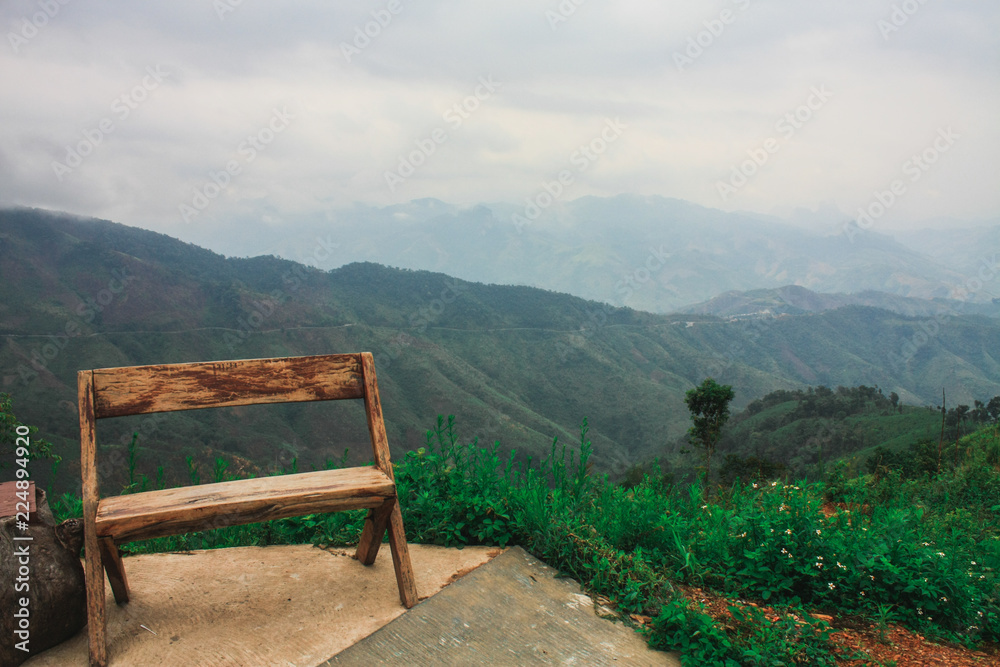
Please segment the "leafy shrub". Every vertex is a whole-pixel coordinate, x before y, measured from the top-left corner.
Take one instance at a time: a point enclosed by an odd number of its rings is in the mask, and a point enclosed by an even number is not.
[[[650,646],[663,650],[679,650],[682,655],[681,661],[684,667],[696,667],[702,665],[718,665],[724,667],[739,667],[740,663],[735,660],[736,652],[727,634],[703,611],[692,609],[684,598],[676,598],[663,606],[658,616],[654,619],[650,639]]]
[[[13,400],[9,394],[0,392],[0,471],[11,466],[11,462],[15,460],[24,460],[25,464],[18,467],[28,467],[27,463],[31,461],[49,459],[57,466],[62,458],[53,452],[51,443],[36,437],[37,427],[25,425],[17,419],[13,412]],[[19,436],[23,436],[25,427],[27,431],[28,445],[22,448],[27,450],[27,456],[15,456],[15,452],[19,449],[18,441]]]

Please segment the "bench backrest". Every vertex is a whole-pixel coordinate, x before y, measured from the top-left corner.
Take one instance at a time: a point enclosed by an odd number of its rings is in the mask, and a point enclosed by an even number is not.
[[[259,359],[98,369],[93,371],[95,404],[95,417],[99,418],[214,407],[255,404],[363,398],[364,394],[363,371],[359,354]]]
[[[97,480],[95,420],[101,418],[205,408],[275,403],[355,399],[364,399],[376,467],[392,477],[388,446],[378,394],[372,354],[364,353],[109,368],[83,371],[78,374],[83,476],[85,496],[96,497]]]

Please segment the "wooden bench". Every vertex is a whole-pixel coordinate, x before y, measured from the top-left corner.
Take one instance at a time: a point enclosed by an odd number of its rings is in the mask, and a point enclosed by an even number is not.
[[[104,572],[108,577],[117,604],[128,602],[129,589],[118,545],[124,542],[322,512],[369,509],[355,557],[367,566],[374,562],[387,529],[400,600],[410,609],[418,600],[407,548],[371,353],[95,369],[78,372],[88,626],[91,666],[106,667],[107,649]],[[374,458],[374,466],[322,471],[160,490],[101,499],[99,493],[95,433],[97,419],[138,414],[254,404],[331,400],[363,398]]]

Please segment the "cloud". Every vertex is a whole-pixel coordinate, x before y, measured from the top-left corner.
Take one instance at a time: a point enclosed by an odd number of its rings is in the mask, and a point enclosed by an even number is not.
[[[198,224],[228,226],[264,210],[288,224],[363,202],[380,206],[430,196],[465,206],[485,201],[523,202],[568,164],[575,151],[593,141],[607,118],[621,118],[628,131],[574,180],[566,198],[627,192],[665,195],[729,210],[775,211],[829,204],[850,214],[898,176],[906,159],[925,148],[941,127],[952,127],[962,138],[911,187],[882,223],[888,227],[933,217],[996,217],[1000,131],[992,117],[998,103],[997,60],[1000,8],[931,1],[808,3],[740,0],[701,4],[674,2],[423,2],[380,0],[352,3],[159,2],[45,3],[17,0],[0,7],[5,39],[0,49],[0,83],[10,94],[0,109],[1,203],[39,206],[110,218],[182,236],[190,224],[180,212],[233,160],[240,169],[197,216]],[[718,188],[768,138],[781,139],[781,145],[735,194],[723,199]],[[776,124],[805,103],[814,86],[826,86],[834,95],[787,139]],[[250,160],[239,146],[265,129],[275,109],[287,109],[295,118]],[[391,189],[386,177],[439,129],[446,133],[403,184]],[[444,114],[474,96],[481,77],[492,77],[503,85],[456,126]],[[107,119],[114,128],[62,179],[55,168]],[[150,66],[169,74],[123,117],[114,102],[140,88]],[[914,10],[899,18],[893,6]],[[36,18],[55,5],[55,15]],[[691,61],[679,68],[677,54]]]

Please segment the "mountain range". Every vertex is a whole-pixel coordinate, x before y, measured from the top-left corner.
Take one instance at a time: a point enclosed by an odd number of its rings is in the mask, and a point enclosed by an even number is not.
[[[185,230],[185,238],[229,255],[275,255],[329,269],[360,260],[396,267],[437,271],[469,281],[533,286],[635,309],[663,313],[675,311],[731,290],[743,291],[797,285],[818,292],[854,293],[869,290],[924,299],[947,298],[978,302],[1000,297],[996,255],[1000,248],[1000,224],[945,231],[924,230],[885,232],[876,225],[862,231],[848,217],[826,209],[798,224],[760,214],[718,211],[680,200],[653,196],[621,195],[614,197],[586,197],[554,204],[529,220],[524,206],[500,203],[461,208],[431,198],[385,207],[360,205],[316,219],[283,218],[277,212],[266,221],[240,220],[237,226],[209,224]],[[980,285],[973,280],[984,270],[993,276]]]
[[[722,312],[656,314],[537,288],[465,281],[446,274],[355,262],[327,271],[272,256],[229,258],[158,233],[104,221],[26,209],[0,210],[0,391],[12,393],[19,418],[37,425],[72,469],[77,456],[76,371],[85,368],[370,350],[375,356],[391,445],[398,453],[419,447],[437,414],[457,414],[461,437],[516,448],[521,456],[544,456],[553,438],[574,444],[582,418],[589,418],[597,468],[614,473],[663,453],[690,425],[683,394],[708,375],[735,387],[736,409],[774,390],[820,385],[875,385],[911,404],[934,404],[945,386],[950,404],[1000,395],[1000,322],[981,314],[930,310],[913,317],[867,305],[841,305],[834,296],[784,289],[799,310],[733,318]],[[237,471],[316,466],[345,455],[360,458],[367,448],[363,420],[346,405],[292,405],[191,412],[102,424],[98,433],[102,448],[123,448],[133,432],[139,432],[141,459],[150,477],[161,464],[167,476],[184,474],[186,456],[203,465],[220,455]],[[885,295],[883,306],[901,301]]]

